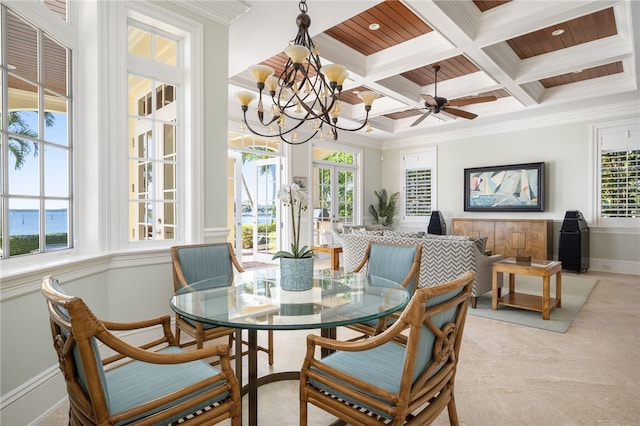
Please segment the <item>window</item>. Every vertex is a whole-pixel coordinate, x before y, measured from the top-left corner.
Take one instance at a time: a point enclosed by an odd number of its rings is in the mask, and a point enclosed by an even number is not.
[[[178,71],[178,56],[180,44],[176,38],[130,19],[128,29],[129,72],[128,76],[129,132],[128,160],[129,168],[129,215],[130,241],[151,240],[173,240],[179,237],[178,226],[179,216],[177,206],[178,199],[176,170],[178,158],[178,136],[176,129],[179,124],[178,105],[181,83],[178,74],[174,76],[171,71]]]
[[[629,122],[600,127],[596,129],[599,193],[597,197],[598,203],[597,208],[599,226],[624,227],[636,225],[640,222],[640,127],[637,122]]]
[[[67,10],[68,9],[67,0],[43,0],[43,4],[50,10],[56,14],[59,18],[65,21],[68,21]]]
[[[403,187],[404,191],[403,206],[403,221],[408,222],[421,222],[428,221],[432,210],[436,208],[434,204],[435,196],[435,180],[436,172],[435,167],[436,161],[436,148],[432,148],[416,152],[403,153]]]
[[[4,5],[0,5],[2,17],[0,26],[2,45],[0,50],[7,53],[2,58],[1,71],[2,95],[0,134],[1,138],[0,153],[0,255],[2,259],[13,257],[50,252],[71,248],[73,244],[72,227],[72,137],[70,129],[71,117],[71,49],[59,43],[53,35],[23,18]],[[44,7],[38,4],[34,8]]]

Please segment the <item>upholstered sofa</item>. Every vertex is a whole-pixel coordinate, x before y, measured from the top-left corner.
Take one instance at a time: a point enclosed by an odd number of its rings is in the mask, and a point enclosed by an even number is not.
[[[423,246],[418,287],[424,287],[431,286],[446,282],[456,278],[469,270],[474,271],[476,275],[473,285],[472,296],[472,307],[476,308],[476,296],[492,290],[492,264],[497,261],[503,259],[503,255],[495,255],[485,256],[484,251],[486,237],[443,236],[420,233],[407,233],[384,230],[368,231],[364,229],[352,232],[339,234],[334,236],[342,246],[343,252],[343,267],[345,271],[352,271],[364,256],[369,241],[392,244],[419,244]],[[502,275],[499,275],[499,287],[502,288]]]

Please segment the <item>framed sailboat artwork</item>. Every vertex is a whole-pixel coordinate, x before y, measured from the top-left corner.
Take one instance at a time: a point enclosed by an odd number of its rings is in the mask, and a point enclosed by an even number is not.
[[[540,212],[544,211],[545,177],[545,162],[540,162],[532,163],[498,166],[468,168],[464,169],[464,211],[471,211]]]

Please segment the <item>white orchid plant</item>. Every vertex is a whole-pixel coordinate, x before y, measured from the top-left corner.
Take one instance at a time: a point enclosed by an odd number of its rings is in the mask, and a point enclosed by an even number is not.
[[[273,259],[282,258],[293,258],[298,259],[305,258],[309,258],[313,256],[312,250],[306,246],[300,247],[300,225],[302,212],[308,210],[309,198],[307,192],[302,189],[297,183],[283,186],[277,193],[277,196],[281,201],[285,207],[290,207],[293,233],[293,241],[291,245],[291,251],[287,251],[281,250],[274,254]]]

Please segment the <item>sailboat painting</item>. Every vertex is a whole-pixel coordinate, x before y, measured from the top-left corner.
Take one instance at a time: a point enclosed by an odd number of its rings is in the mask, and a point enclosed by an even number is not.
[[[470,168],[464,169],[464,211],[544,211],[545,163],[541,162],[499,166]]]

